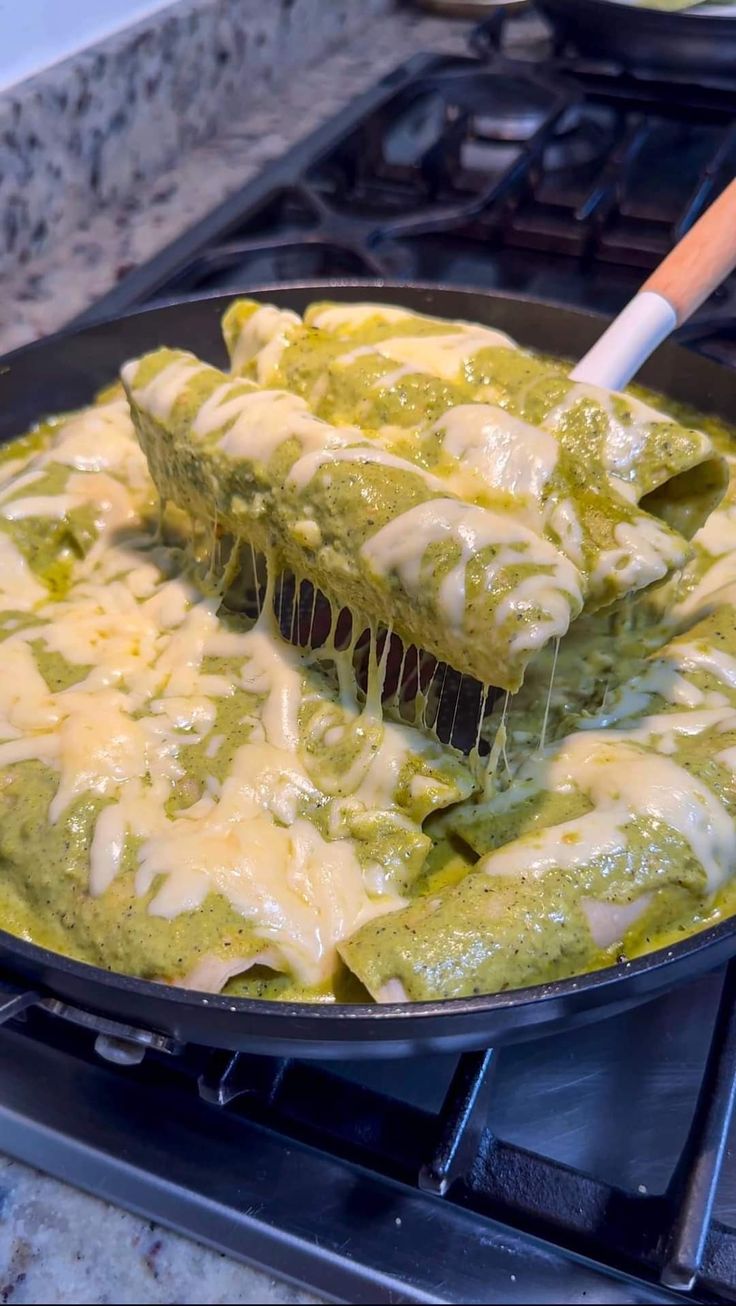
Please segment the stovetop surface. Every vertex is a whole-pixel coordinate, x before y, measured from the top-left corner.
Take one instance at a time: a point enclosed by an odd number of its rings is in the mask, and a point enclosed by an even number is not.
[[[617,311],[736,171],[736,74],[732,85],[646,77],[517,42],[503,47],[494,23],[494,37],[476,33],[474,56],[417,55],[356,101],[337,121],[328,123],[145,266],[132,273],[79,320],[86,321],[174,298],[241,291],[278,282],[327,278],[386,278],[487,288],[609,313]],[[736,277],[730,278],[685,330],[684,338],[706,338],[708,353],[731,359],[736,318]]]
[[[0,1148],[110,1199],[310,1287],[330,1299],[356,1301],[665,1302],[679,1297],[659,1281],[682,1207],[692,1206],[692,1164],[680,1169],[693,1119],[709,1112],[724,1123],[717,1085],[696,1108],[724,978],[717,973],[629,1012],[562,1035],[498,1052],[362,1063],[299,1063],[187,1049],[175,1056],[153,1053],[125,1064],[124,1046],[94,1048],[94,1035],[40,1012],[0,1029]],[[736,1245],[736,1163],[728,1153],[709,1226],[696,1193],[696,1215],[706,1233],[700,1277],[688,1299],[705,1302],[732,1301]],[[719,1044],[732,1094],[736,1045],[732,1030]],[[736,986],[732,975],[726,998],[730,1018]],[[712,1160],[710,1143],[694,1152]],[[467,1140],[453,1151],[447,1137]]]
[[[736,1056],[729,1004],[736,980],[726,975],[726,1002],[708,1063],[724,974],[719,972],[617,1017],[498,1053],[322,1066],[207,1053],[201,1049],[138,1056],[134,1045],[95,1039],[90,1032],[32,1009],[0,1029],[0,1148],[337,1299],[357,1301],[672,1301],[676,1282],[699,1301],[736,1301],[736,1160],[729,1151],[716,1189],[717,1156],[727,1140]],[[85,322],[174,298],[235,291],[284,280],[367,277],[469,285],[614,313],[736,170],[736,85],[641,77],[516,40],[510,57],[499,19],[477,33],[468,58],[417,55],[154,259],[134,272],[84,316]],[[684,333],[704,351],[728,362],[736,356],[736,281],[732,278]]]

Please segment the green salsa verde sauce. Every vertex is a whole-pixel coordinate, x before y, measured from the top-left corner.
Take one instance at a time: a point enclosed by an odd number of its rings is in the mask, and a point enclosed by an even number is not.
[[[614,949],[594,949],[579,904],[581,884],[573,879],[499,886],[472,873],[478,856],[528,830],[567,820],[587,809],[584,797],[546,794],[521,802],[484,832],[481,844],[460,823],[450,830],[443,815],[429,818],[423,834],[410,834],[386,818],[349,830],[366,860],[392,861],[403,891],[413,899],[408,914],[378,920],[342,950],[362,976],[381,975],[384,947],[398,948],[416,982],[410,996],[454,995],[467,951],[478,948],[478,921],[488,920],[487,959],[480,991],[504,989],[588,970],[674,942],[736,911],[733,881],[710,900],[703,894],[702,871],[683,839],[643,824],[630,831],[630,843],[646,870],[639,886],[626,881],[626,867],[592,867],[589,892],[621,882],[621,892],[653,887],[652,905]],[[0,921],[11,933],[81,960],[151,979],[176,979],[190,959],[204,953],[253,955],[263,943],[220,895],[210,894],[201,908],[167,921],[147,911],[154,890],[138,897],[132,887],[137,845],[129,838],[121,871],[106,893],[93,899],[88,892],[90,842],[101,799],[78,798],[53,826],[45,819],[57,779],[41,762],[22,762],[2,773],[0,793]],[[279,382],[309,398],[328,376],[315,410],[330,420],[405,427],[440,416],[450,405],[478,399],[480,391],[526,421],[540,421],[566,394],[569,386],[561,364],[502,349],[479,351],[455,383],[410,376],[382,388],[380,379],[395,366],[364,357],[347,368],[333,364],[346,345],[308,327],[280,361]],[[592,614],[574,637],[569,667],[563,657],[546,739],[561,739],[582,715],[600,708],[602,657],[609,694],[641,670],[645,658],[671,637],[665,599],[644,595],[616,610]],[[83,558],[95,540],[91,515],[81,512],[58,524],[30,519],[3,525],[54,598],[67,594],[76,559]],[[236,748],[248,737],[242,718],[257,714],[258,698],[243,692],[219,701],[213,731],[224,739],[215,756],[205,757],[205,741],[186,747],[186,773],[169,801],[169,815],[197,800],[207,774],[224,780]],[[225,992],[288,1000],[345,1001],[365,999],[366,991],[342,964],[330,981],[313,990],[260,966],[228,983]],[[549,668],[549,655],[533,668],[529,684],[510,706],[511,772],[540,733],[540,688]],[[367,741],[346,733],[338,747],[308,741],[303,750],[305,765],[335,784]],[[690,739],[679,746],[676,760],[725,794],[733,777]],[[569,419],[565,455],[568,475],[596,437],[597,414],[585,408]],[[37,646],[36,661],[50,689],[62,689],[82,679],[88,670]],[[60,424],[54,420],[0,451],[0,461],[26,459],[47,446]],[[642,396],[686,422],[710,430],[724,453],[734,449],[729,429],[649,394]],[[370,327],[356,335],[356,343],[411,333],[441,334],[446,324],[410,322]],[[312,492],[325,496],[325,510],[345,532],[361,528],[350,511],[340,514],[340,475]],[[736,655],[735,629],[716,614],[711,620],[713,639]],[[66,469],[53,464],[33,493],[61,493]],[[433,905],[440,894],[454,895],[454,912],[440,916]],[[434,565],[440,578],[455,560],[439,549]],[[301,727],[309,741],[310,704],[302,707]],[[658,479],[658,469],[642,467],[642,484]],[[656,884],[664,860],[670,869],[667,884]],[[699,554],[689,570],[700,574],[707,564]],[[325,813],[314,809],[308,814],[319,828]],[[22,617],[11,612],[3,615],[3,628]],[[422,957],[411,950],[418,933],[422,939]],[[697,681],[705,692],[717,688],[707,678]],[[214,660],[206,669],[216,673],[227,668]],[[530,929],[538,942],[528,949]],[[419,822],[429,813],[413,811]]]

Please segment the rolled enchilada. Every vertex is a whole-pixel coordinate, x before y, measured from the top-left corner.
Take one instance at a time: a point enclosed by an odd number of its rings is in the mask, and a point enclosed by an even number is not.
[[[134,416],[161,495],[266,550],[277,563],[314,582],[334,602],[393,629],[405,644],[413,644],[484,683],[515,692],[531,657],[554,638],[559,638],[585,605],[589,610],[661,580],[690,556],[686,542],[669,524],[638,507],[632,481],[614,483],[598,441],[582,461],[579,443],[569,449],[563,438],[484,403],[459,403],[423,427],[354,425],[366,421],[363,380],[352,406],[343,398],[341,410],[352,423],[339,424],[312,410],[301,393],[262,386],[265,375],[293,381],[287,358],[305,329],[291,313],[240,302],[226,314],[225,329],[235,361],[256,379],[232,380],[188,356],[163,350],[127,366],[124,377]],[[684,519],[720,493],[726,471],[704,435],[670,425],[668,468],[691,468],[693,480]],[[422,351],[440,338],[458,367],[456,338],[464,349],[495,332],[411,317],[400,310],[381,310],[390,318],[372,329],[408,329],[420,334],[399,336]],[[641,493],[665,474],[650,451],[630,460]],[[423,413],[434,412],[426,374]],[[314,320],[332,322],[335,310],[320,309]],[[373,345],[358,346],[362,358]],[[501,351],[516,354],[509,341]]]
[[[510,689],[517,689],[530,656],[553,638],[562,636],[581,606],[580,574],[570,559],[517,515],[512,497],[501,491],[481,507],[451,494],[437,477],[368,439],[355,427],[335,426],[313,415],[303,400],[286,391],[260,389],[254,382],[230,378],[184,353],[161,350],[125,367],[123,377],[140,439],[161,497],[176,502],[196,519],[209,520],[266,552],[275,568],[286,567],[316,584],[337,606],[347,606],[365,620],[390,626],[406,644],[415,644],[480,681]]]
[[[580,572],[586,609],[590,610],[657,581],[684,562],[684,547],[667,526],[689,538],[719,501],[728,480],[725,465],[704,433],[669,419],[638,398],[570,383],[563,365],[523,351],[505,334],[472,324],[423,317],[392,306],[312,304],[302,323],[294,313],[246,300],[233,303],[222,323],[234,369],[265,384],[282,386],[307,399],[317,414],[328,420],[357,422],[388,450],[424,468],[467,502],[482,504],[501,492],[512,495],[517,515],[565,553]]]
[[[636,502],[668,486],[655,501],[657,510],[684,534],[693,535],[723,494],[728,477],[711,441],[702,431],[672,419],[632,393],[621,394],[569,380],[566,364],[521,348],[505,333],[476,324],[432,318],[389,305],[314,303],[301,321],[295,313],[247,299],[234,301],[223,317],[223,329],[234,371],[265,384],[282,386],[304,396],[317,414],[332,422],[354,421],[375,431],[403,428],[418,435],[423,459],[437,458],[437,431],[446,456],[479,465],[484,476],[499,474],[508,487],[508,437],[491,429],[482,440],[476,430],[463,431],[462,450],[453,449],[439,422],[453,410],[467,403],[488,405],[490,422],[506,415],[550,434],[554,443],[583,469],[586,482],[606,483]],[[508,433],[525,440],[524,426],[509,424]]]
[[[377,1000],[432,999],[466,995],[543,982],[606,964],[621,953],[633,956],[643,943],[680,921],[682,930],[691,929],[736,870],[736,711],[676,714],[621,734],[583,731],[562,741],[515,776],[512,788],[474,811],[470,805],[449,823],[454,831],[475,848],[489,849],[459,884],[420,896],[404,910],[362,928],[341,947],[345,960]]]
[[[671,607],[670,626],[685,626],[606,697],[601,709],[578,715],[573,732],[528,760],[529,746],[504,791],[459,805],[446,817],[445,826],[480,858],[459,882],[423,893],[405,909],[361,930],[343,945],[344,959],[378,1000],[435,999],[545,982],[648,950],[658,941],[675,939],[734,909],[732,886],[736,862],[736,595],[732,578],[722,581],[723,546],[732,540],[732,491],[726,504],[709,522],[690,575],[680,582],[682,598]]]

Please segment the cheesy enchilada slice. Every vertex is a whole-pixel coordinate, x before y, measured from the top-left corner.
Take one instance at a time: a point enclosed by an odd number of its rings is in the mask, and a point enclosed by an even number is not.
[[[563,635],[581,606],[580,575],[573,562],[516,514],[514,500],[502,491],[481,507],[451,494],[437,477],[366,438],[357,427],[335,426],[313,415],[303,400],[287,391],[261,389],[253,382],[231,378],[185,354],[163,350],[126,366],[123,373],[134,419],[158,490],[196,518],[216,522],[233,536],[250,541],[271,557],[274,570],[286,567],[315,583],[338,607],[347,606],[368,622],[389,625],[406,644],[415,644],[482,682],[517,689],[530,656],[550,640]],[[681,542],[669,531],[672,554],[682,559]]]
[[[265,384],[284,386],[307,400],[317,414],[333,422],[356,421],[387,450],[419,465],[465,501],[483,505],[502,492],[512,496],[517,514],[564,553],[579,570],[587,611],[651,584],[681,566],[686,552],[667,527],[689,538],[719,501],[728,479],[725,466],[705,433],[672,420],[633,395],[621,395],[571,383],[561,362],[542,359],[521,348],[501,332],[462,322],[445,322],[384,305],[313,304],[301,323],[295,314],[246,300],[233,303],[222,324],[234,369]]]
[[[543,982],[629,956],[726,911],[736,866],[736,543],[733,481],[719,509],[728,445],[633,398],[571,387],[563,365],[536,358],[488,328],[423,318],[383,305],[317,305],[305,316],[239,301],[224,320],[235,370],[228,375],[179,350],[160,350],[125,367],[124,385],[84,412],[49,423],[0,459],[0,923],[22,936],[110,969],[197,988],[322,1001],[351,997],[435,999]],[[383,720],[379,695],[359,693],[299,627],[285,640],[278,577],[286,571],[319,587],[372,631],[375,657],[387,627],[484,681],[516,690],[486,723],[491,755],[484,793],[478,768],[407,725]],[[250,545],[268,558],[267,576],[256,563]],[[691,547],[685,540],[710,510]]]

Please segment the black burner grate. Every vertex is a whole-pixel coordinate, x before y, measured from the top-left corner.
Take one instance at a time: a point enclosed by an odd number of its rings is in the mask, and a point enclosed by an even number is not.
[[[128,276],[78,322],[167,299],[238,290],[276,282],[330,278],[390,278],[483,287],[606,312],[616,312],[671,246],[736,173],[736,87],[668,83],[603,69],[563,55],[541,66],[500,53],[482,33],[476,35],[476,57],[416,56],[359,99],[336,122],[328,123],[153,260]],[[736,320],[736,278],[731,278],[688,329],[688,339],[728,334]],[[721,356],[722,341],[707,350]]]
[[[339,1299],[362,1301],[491,1301],[501,1285],[482,1280],[500,1254],[522,1247],[531,1264],[541,1254],[542,1289],[519,1300],[563,1300],[543,1294],[556,1280],[562,1255],[570,1291],[580,1271],[640,1286],[624,1298],[590,1285],[580,1292],[593,1301],[665,1301],[672,1290],[697,1302],[727,1302],[736,1299],[736,1230],[711,1216],[736,1090],[736,969],[735,963],[725,973],[706,1065],[689,1132],[665,1189],[662,1193],[632,1192],[496,1136],[488,1124],[494,1097],[494,1054],[489,1051],[460,1056],[436,1111],[369,1086],[321,1064],[149,1045],[144,1059],[131,1041],[110,1040],[110,1026],[95,1046],[89,1018],[47,1002],[40,1009],[7,992],[7,1024],[0,1032],[0,1147],[237,1254],[270,1265]],[[435,1228],[435,1245],[395,1245],[407,1205]],[[356,1220],[370,1220],[375,1234],[393,1211],[394,1239],[368,1249],[356,1235]],[[445,1263],[445,1238],[457,1240],[460,1214],[470,1277]],[[337,1164],[343,1185],[308,1199],[304,1184],[334,1184]],[[230,1147],[229,1177],[217,1170],[219,1150]],[[257,1167],[279,1145],[277,1170]],[[349,1241],[333,1255],[332,1242],[347,1229]],[[325,1197],[329,1199],[331,1224],[323,1226]],[[117,1068],[105,1067],[94,1048]],[[206,1190],[215,1184],[217,1201]]]

